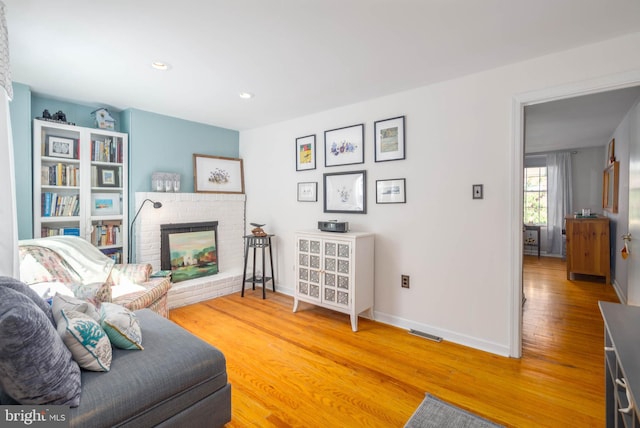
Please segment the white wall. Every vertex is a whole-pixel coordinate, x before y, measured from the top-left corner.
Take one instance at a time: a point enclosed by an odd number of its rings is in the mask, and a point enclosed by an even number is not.
[[[626,302],[629,295],[637,294],[640,289],[640,284],[628,284],[628,264],[630,259],[622,259],[620,251],[624,245],[621,235],[629,232],[629,161],[630,145],[635,144],[640,144],[639,137],[633,128],[640,115],[640,98],[630,110],[616,129],[611,137],[615,139],[615,157],[620,162],[619,177],[619,209],[617,214],[607,213],[612,225],[612,250],[613,278],[617,291],[623,302]],[[607,155],[606,147],[601,157],[606,165]]]
[[[637,54],[640,34],[630,36],[388,96],[240,133],[240,153],[244,161],[247,198],[247,221],[267,223],[266,230],[277,235],[277,285],[281,291],[294,293],[294,230],[315,228],[317,220],[337,218],[349,221],[353,230],[376,232],[375,317],[382,321],[435,334],[456,342],[504,355],[510,352],[510,311],[512,284],[510,245],[513,241],[511,209],[518,203],[511,198],[513,157],[512,102],[515,95],[640,68],[640,58]],[[322,173],[367,169],[368,214],[364,215],[324,214],[322,206]],[[323,131],[365,122],[365,164],[324,168]],[[373,161],[373,121],[406,115],[407,160],[379,163]],[[375,179],[407,178],[407,204],[378,206],[375,201]],[[316,170],[295,172],[295,138],[313,133],[317,135],[318,165]],[[296,202],[296,182],[316,180],[319,184],[319,201],[315,203]],[[484,200],[472,200],[472,184],[484,184]],[[400,288],[400,274],[411,275],[411,289]]]
[[[606,155],[607,151],[604,141],[602,147],[596,147],[577,149],[571,156],[572,161],[573,209],[574,212],[583,209],[590,209],[592,213],[602,213],[602,185],[604,165],[603,160]]]

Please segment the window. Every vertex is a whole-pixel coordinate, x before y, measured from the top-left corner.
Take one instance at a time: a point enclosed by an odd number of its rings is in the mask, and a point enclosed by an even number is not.
[[[526,224],[547,225],[547,167],[527,167],[524,171],[524,221]]]

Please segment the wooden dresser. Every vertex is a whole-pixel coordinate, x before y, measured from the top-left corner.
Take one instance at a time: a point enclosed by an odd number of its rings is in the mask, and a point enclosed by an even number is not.
[[[598,276],[605,276],[607,285],[611,282],[610,273],[610,231],[609,218],[603,216],[589,217],[576,217],[572,215],[566,217],[567,280],[571,280],[571,273],[584,274]]]

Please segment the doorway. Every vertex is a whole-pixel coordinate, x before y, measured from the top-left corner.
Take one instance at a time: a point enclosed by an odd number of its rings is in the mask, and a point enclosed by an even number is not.
[[[581,96],[597,94],[615,90],[629,88],[640,85],[640,71],[596,79],[576,85],[570,85],[522,94],[514,96],[512,105],[513,123],[513,150],[512,187],[511,191],[512,205],[511,227],[512,237],[512,252],[510,274],[513,284],[510,295],[510,356],[517,358],[522,357],[522,338],[523,320],[522,316],[523,264],[523,236],[522,232],[523,216],[523,179],[525,144],[525,107],[563,100],[567,100]]]

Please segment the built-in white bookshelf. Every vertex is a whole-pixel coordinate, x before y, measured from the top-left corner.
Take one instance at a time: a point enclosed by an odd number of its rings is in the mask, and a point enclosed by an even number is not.
[[[90,242],[119,263],[127,261],[128,235],[128,196],[127,192],[128,174],[127,168],[128,134],[108,130],[82,127],[35,119],[33,129],[33,187],[33,212],[34,238],[55,235],[76,235]]]

